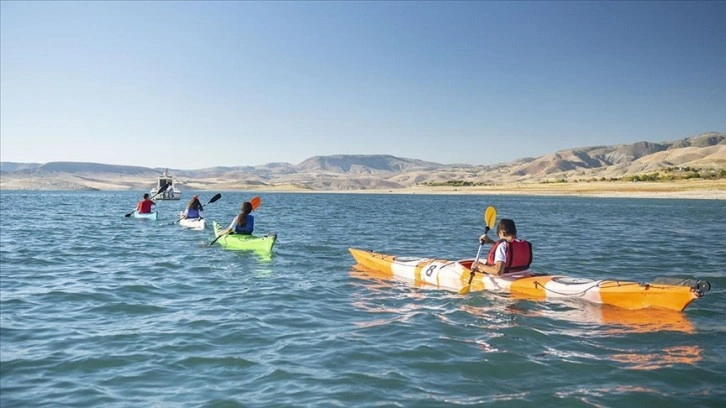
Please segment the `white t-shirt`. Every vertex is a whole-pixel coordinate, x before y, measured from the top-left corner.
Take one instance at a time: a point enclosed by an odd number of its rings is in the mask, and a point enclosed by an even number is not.
[[[506,264],[507,260],[507,247],[508,241],[503,241],[502,243],[498,245],[496,249],[494,258],[494,262],[502,262]]]

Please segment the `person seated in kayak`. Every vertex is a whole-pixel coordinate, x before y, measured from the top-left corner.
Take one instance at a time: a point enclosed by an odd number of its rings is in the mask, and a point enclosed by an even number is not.
[[[223,234],[227,233],[234,234],[240,234],[249,235],[253,233],[254,227],[254,217],[251,213],[253,209],[251,202],[244,202],[241,207],[241,211],[233,220],[229,227],[222,232]]]
[[[480,244],[494,243],[489,252],[486,263],[478,262],[472,265],[472,270],[498,276],[510,272],[523,271],[529,269],[533,257],[531,243],[525,240],[517,239],[517,232],[515,222],[510,219],[502,219],[499,223],[497,229],[497,234],[500,239],[496,241],[491,239],[485,234],[480,237]]]
[[[199,200],[198,195],[194,195],[187,205],[182,215],[182,219],[195,219],[199,218],[199,219],[203,218],[203,206]]]
[[[149,198],[149,194],[145,193],[143,196],[142,200],[137,204],[137,213],[142,214],[152,213],[151,212],[151,207],[156,204],[154,201]]]

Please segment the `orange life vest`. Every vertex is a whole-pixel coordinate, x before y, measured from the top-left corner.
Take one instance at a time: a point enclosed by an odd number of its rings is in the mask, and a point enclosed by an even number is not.
[[[531,243],[525,240],[516,239],[507,243],[506,254],[506,260],[504,273],[521,271],[529,269],[533,257]],[[493,245],[489,252],[487,260],[487,265],[496,265],[494,260],[497,247],[507,240],[500,240]]]

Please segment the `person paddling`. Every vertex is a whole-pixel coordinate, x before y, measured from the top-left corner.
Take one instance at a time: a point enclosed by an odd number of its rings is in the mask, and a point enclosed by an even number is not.
[[[242,204],[240,213],[234,218],[229,227],[228,227],[218,235],[221,235],[229,233],[251,235],[254,230],[254,216],[250,214],[253,210],[253,207],[251,203],[246,201]]]
[[[152,213],[151,212],[152,206],[157,204],[154,201],[149,198],[149,193],[144,193],[143,196],[142,200],[137,204],[137,213],[142,214]]]
[[[182,219],[192,219],[203,218],[203,206],[199,200],[198,195],[194,195],[187,205],[181,216]]]
[[[480,237],[480,243],[485,244],[490,243],[494,244],[489,252],[486,263],[478,262],[472,265],[472,270],[498,276],[510,272],[523,271],[529,269],[533,258],[531,243],[525,240],[517,239],[517,232],[515,222],[510,219],[502,219],[499,223],[497,229],[497,234],[500,239],[496,241],[491,239],[485,234]]]

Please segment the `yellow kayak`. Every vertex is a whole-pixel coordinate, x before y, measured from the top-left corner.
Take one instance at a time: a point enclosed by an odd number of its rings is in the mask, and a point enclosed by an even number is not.
[[[704,295],[710,288],[710,284],[706,281],[672,278],[659,278],[650,283],[610,280],[594,280],[554,275],[536,274],[530,271],[525,271],[496,276],[479,273],[475,274],[470,287],[472,291],[489,291],[538,300],[558,298],[575,298],[598,304],[605,304],[630,309],[660,308],[678,311],[682,311],[694,300]],[[458,292],[469,284],[473,259],[453,261],[428,258],[404,257],[389,255],[349,247],[350,253],[358,264],[368,269],[420,283]]]

